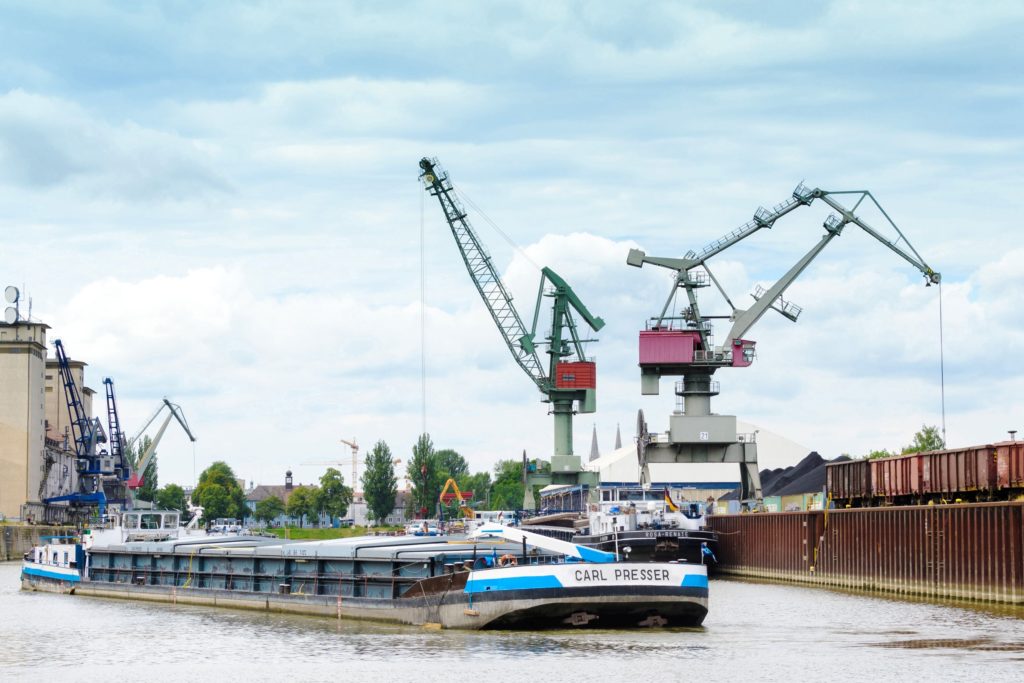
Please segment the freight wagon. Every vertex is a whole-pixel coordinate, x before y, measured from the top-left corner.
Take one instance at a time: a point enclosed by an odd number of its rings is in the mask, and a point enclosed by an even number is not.
[[[872,460],[853,460],[827,465],[827,490],[836,507],[858,507],[1013,499],[1024,494],[1024,442],[1013,441],[971,447],[922,452]]]

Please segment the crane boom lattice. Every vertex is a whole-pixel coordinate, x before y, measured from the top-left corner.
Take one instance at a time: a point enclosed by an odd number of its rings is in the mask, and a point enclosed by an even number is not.
[[[512,298],[495,268],[491,257],[467,219],[467,215],[458,198],[446,172],[435,160],[423,159],[419,164],[423,171],[422,178],[430,194],[438,198],[461,255],[476,287],[512,355],[516,361],[542,391],[548,387],[548,378],[535,351],[524,349],[521,340],[529,334],[512,302]]]
[[[438,199],[471,278],[513,357],[552,406],[551,413],[554,417],[554,446],[549,473],[545,474],[541,463],[524,464],[527,482],[524,509],[535,508],[531,490],[533,484],[582,484],[591,486],[592,495],[596,494],[597,474],[583,471],[581,459],[573,455],[572,438],[572,419],[575,411],[591,413],[596,411],[596,363],[583,354],[583,344],[591,340],[581,339],[573,317],[574,311],[596,332],[604,326],[604,320],[591,314],[566,281],[549,268],[543,267],[531,329],[527,330],[495,268],[491,258],[469,223],[447,174],[434,159],[423,158],[420,162],[421,178],[427,191]],[[544,297],[552,298],[550,335],[537,342],[537,327]],[[537,352],[539,344],[547,347],[548,365],[546,370]]]

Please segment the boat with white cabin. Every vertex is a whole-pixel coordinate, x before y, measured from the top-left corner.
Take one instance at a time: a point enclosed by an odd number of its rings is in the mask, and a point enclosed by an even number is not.
[[[319,541],[296,541],[248,535],[211,535],[178,527],[176,511],[123,512],[121,524],[105,529],[87,529],[77,541],[44,545],[23,563],[22,588],[84,595],[188,604],[210,605],[466,629],[558,628],[575,627],[626,628],[700,625],[707,614],[708,590],[706,568],[700,564],[623,561],[615,554],[495,523],[483,523],[464,534],[447,536],[366,536]]]

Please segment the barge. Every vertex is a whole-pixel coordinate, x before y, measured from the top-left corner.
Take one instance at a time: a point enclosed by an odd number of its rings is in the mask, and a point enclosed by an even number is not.
[[[671,504],[666,500],[656,500],[603,502],[588,513],[559,513],[523,520],[524,528],[561,540],[611,553],[629,560],[640,562],[679,562],[700,564],[713,557],[719,539],[716,531],[708,527],[703,505],[698,503]]]
[[[78,542],[52,543],[27,554],[23,565],[22,588],[104,597],[263,610],[466,629],[531,629],[575,627],[626,628],[666,626],[699,626],[707,614],[708,586],[705,566],[679,562],[656,563],[619,561],[616,555],[498,524],[483,524],[467,535],[447,537],[371,536],[308,542],[244,535],[179,534],[176,512],[125,512],[125,527],[87,531]],[[139,524],[148,515],[148,530]]]

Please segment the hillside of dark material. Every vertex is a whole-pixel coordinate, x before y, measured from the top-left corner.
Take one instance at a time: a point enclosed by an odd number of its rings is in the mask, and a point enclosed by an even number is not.
[[[763,496],[778,496],[820,492],[824,489],[826,482],[826,465],[831,462],[841,462],[851,459],[846,456],[841,456],[833,460],[825,460],[817,451],[813,451],[795,465],[787,468],[765,469],[760,472]],[[739,500],[740,492],[738,488],[721,497],[720,500]]]

